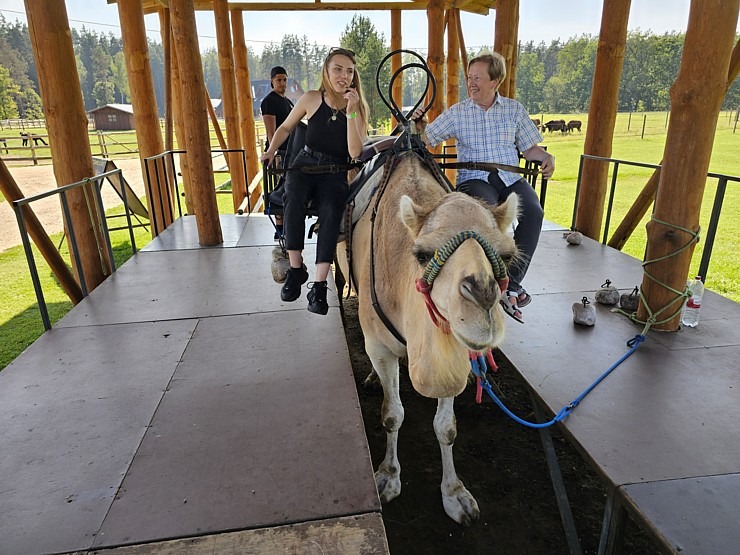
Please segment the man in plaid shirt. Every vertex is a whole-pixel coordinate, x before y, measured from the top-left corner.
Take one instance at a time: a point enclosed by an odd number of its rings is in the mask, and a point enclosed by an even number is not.
[[[419,108],[413,116],[422,131],[421,137],[425,144],[433,146],[455,137],[458,162],[490,162],[519,166],[519,152],[529,161],[540,161],[543,177],[550,178],[554,171],[554,157],[538,145],[543,138],[520,102],[500,96],[498,89],[506,74],[505,59],[496,52],[472,58],[469,62],[467,84],[469,98],[451,107],[427,125]],[[532,185],[517,174],[503,171],[489,173],[484,171],[458,170],[456,189],[496,206],[514,192],[519,196],[520,216],[513,236],[522,257],[509,268],[510,284],[502,303],[506,312],[517,320],[523,323],[521,309],[531,302],[531,297],[521,285],[538,242],[544,214]]]

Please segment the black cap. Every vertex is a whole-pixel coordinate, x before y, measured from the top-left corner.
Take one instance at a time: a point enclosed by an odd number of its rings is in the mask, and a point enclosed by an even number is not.
[[[283,74],[287,75],[287,71],[282,67],[280,66],[276,66],[271,69],[271,79],[275,77],[276,75]]]

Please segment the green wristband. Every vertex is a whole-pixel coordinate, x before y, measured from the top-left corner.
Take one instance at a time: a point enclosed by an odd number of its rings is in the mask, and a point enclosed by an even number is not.
[[[353,112],[346,115],[347,119],[355,119],[357,116],[357,112]]]

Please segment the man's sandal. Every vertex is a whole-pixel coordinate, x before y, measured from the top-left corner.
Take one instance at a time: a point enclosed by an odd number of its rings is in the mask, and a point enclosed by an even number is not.
[[[505,313],[520,323],[524,323],[521,310],[516,302],[511,303],[511,298],[517,298],[517,293],[512,291],[506,291],[502,297],[500,301]]]
[[[523,308],[529,305],[532,300],[532,298],[523,288],[519,290],[518,294],[513,295],[517,297],[517,303],[518,307]]]

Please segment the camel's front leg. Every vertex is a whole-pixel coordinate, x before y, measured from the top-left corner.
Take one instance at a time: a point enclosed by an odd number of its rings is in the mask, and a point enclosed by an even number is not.
[[[466,526],[478,518],[480,513],[476,500],[456,475],[452,451],[452,447],[456,438],[456,424],[454,412],[454,398],[438,398],[438,405],[434,420],[434,428],[440,447],[443,466],[443,475],[441,485],[441,490],[444,508],[447,515],[457,522]]]
[[[384,397],[381,414],[381,421],[387,435],[386,453],[384,459],[375,473],[375,480],[381,502],[386,503],[397,497],[401,493],[400,466],[397,454],[398,433],[404,418],[404,410],[400,400],[399,387],[399,370],[398,357],[394,355],[383,345],[366,339],[366,351],[370,359],[383,387]]]

